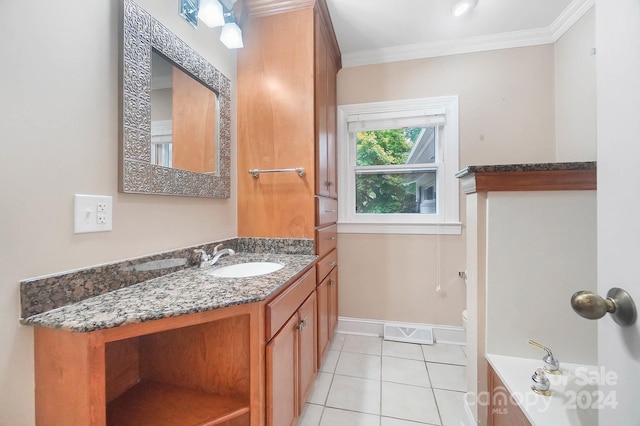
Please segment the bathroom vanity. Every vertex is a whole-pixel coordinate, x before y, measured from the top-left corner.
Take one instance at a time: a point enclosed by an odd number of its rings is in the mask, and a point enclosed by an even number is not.
[[[211,274],[212,269],[190,268],[25,318],[22,322],[35,327],[36,420],[38,425],[219,425],[292,424],[300,412],[317,370],[316,309],[316,255],[241,254],[220,260],[220,266],[245,262],[266,261],[284,264],[283,268],[270,274],[243,278],[218,278]]]

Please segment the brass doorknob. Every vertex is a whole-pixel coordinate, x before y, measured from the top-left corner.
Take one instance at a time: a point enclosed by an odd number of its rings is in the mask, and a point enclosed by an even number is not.
[[[612,314],[614,321],[622,326],[628,326],[634,324],[637,317],[637,313],[634,301],[631,297],[625,290],[616,287],[609,289],[606,299],[591,291],[579,291],[573,294],[571,298],[571,305],[574,311],[579,315],[588,319],[598,319],[603,317],[607,313]]]

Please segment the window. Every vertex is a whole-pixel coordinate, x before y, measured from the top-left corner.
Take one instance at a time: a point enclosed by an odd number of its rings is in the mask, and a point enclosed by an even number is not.
[[[382,233],[460,234],[458,183],[454,175],[458,170],[458,96],[362,104],[344,105],[338,107],[339,178],[339,230],[344,232]]]

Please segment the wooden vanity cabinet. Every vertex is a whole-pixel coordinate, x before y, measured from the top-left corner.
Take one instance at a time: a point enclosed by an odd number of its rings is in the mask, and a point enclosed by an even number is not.
[[[260,302],[130,325],[86,333],[78,333],[46,328],[36,328],[34,333],[36,420],[37,425],[119,425],[197,425],[258,426],[264,424],[264,333],[264,306]]]
[[[315,286],[315,268],[308,272],[287,290],[267,305],[267,325],[268,335],[275,333],[266,346],[266,375],[267,381],[266,392],[267,424],[275,426],[294,425],[301,413],[317,372],[316,325],[317,306]],[[278,325],[283,318],[287,318],[282,326],[278,331]],[[300,305],[299,300],[303,297],[307,297]]]

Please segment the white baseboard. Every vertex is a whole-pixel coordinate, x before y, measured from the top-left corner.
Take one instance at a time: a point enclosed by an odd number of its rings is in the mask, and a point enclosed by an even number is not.
[[[466,332],[463,327],[442,325],[427,324],[409,323],[390,321],[364,319],[345,317],[339,317],[336,331],[340,333],[376,336],[382,337],[384,332],[384,324],[390,324],[414,326],[432,327],[435,342],[455,344],[462,345],[466,345]]]
[[[471,409],[468,403],[468,397],[467,399],[468,393],[464,399],[464,410],[466,418],[465,421],[465,425],[463,426],[477,426],[477,423],[475,419]]]

